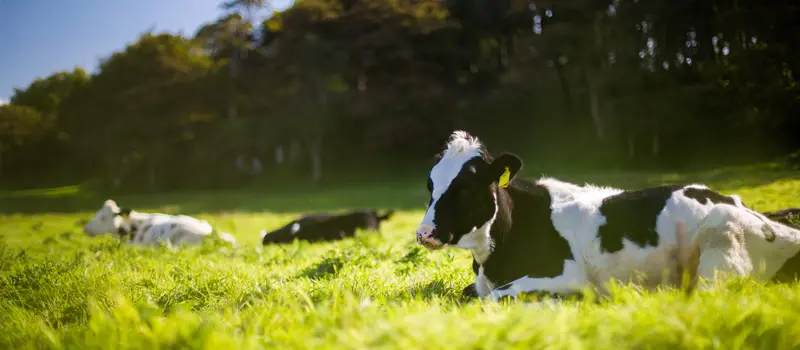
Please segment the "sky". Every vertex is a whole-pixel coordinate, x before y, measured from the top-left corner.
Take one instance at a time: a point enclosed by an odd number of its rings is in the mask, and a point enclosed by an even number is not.
[[[101,59],[133,42],[144,32],[151,29],[157,32],[165,31],[176,33],[180,31],[185,35],[192,35],[201,24],[212,21],[224,13],[218,6],[220,0],[0,0],[0,105],[9,100],[15,88],[24,88],[37,77],[44,77],[59,70],[71,70],[78,65],[93,73]],[[293,0],[271,0],[273,9],[283,9],[289,6]]]

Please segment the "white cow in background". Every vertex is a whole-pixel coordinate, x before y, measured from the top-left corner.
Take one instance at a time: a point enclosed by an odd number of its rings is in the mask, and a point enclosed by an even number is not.
[[[95,217],[84,226],[84,232],[93,237],[106,234],[113,234],[123,239],[127,238],[127,243],[139,245],[157,245],[163,243],[169,246],[195,245],[200,243],[215,232],[214,228],[206,221],[183,215],[174,215],[159,213],[142,213],[126,208],[120,208],[112,199],[105,201],[101,209],[97,211]],[[237,240],[228,233],[217,232],[218,237],[234,246]]]

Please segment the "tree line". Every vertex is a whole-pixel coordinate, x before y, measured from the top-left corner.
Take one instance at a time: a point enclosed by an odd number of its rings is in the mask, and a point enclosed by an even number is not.
[[[620,166],[625,167],[679,166],[757,158],[788,152],[800,148],[800,91],[794,73],[800,71],[800,5],[790,0],[534,0],[298,0],[289,8],[261,20],[255,14],[269,4],[262,0],[233,0],[222,4],[223,16],[204,25],[192,35],[146,32],[135,42],[101,60],[94,75],[81,68],[55,73],[15,90],[8,105],[0,107],[0,178],[12,182],[93,178],[104,185],[155,188],[183,186],[222,186],[261,179],[313,183],[338,173],[343,175],[396,164],[419,164],[439,149],[444,138],[455,128],[468,128],[495,146],[519,152],[531,163],[576,167]]]

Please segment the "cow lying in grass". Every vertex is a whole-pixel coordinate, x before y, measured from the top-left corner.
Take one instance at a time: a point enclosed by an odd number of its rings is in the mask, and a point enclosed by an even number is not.
[[[690,273],[705,279],[714,278],[715,271],[766,280],[782,273],[796,274],[796,269],[787,262],[800,251],[800,231],[770,219],[746,207],[739,197],[722,195],[702,185],[674,185],[654,187],[633,191],[587,185],[581,186],[550,178],[528,181],[516,176],[523,165],[519,157],[506,153],[493,159],[479,140],[463,131],[456,131],[451,136],[444,151],[430,172],[427,186],[430,193],[429,205],[416,233],[417,241],[430,250],[451,246],[471,250],[477,277],[473,292],[480,297],[488,296],[493,300],[522,293],[536,292],[554,295],[579,294],[585,287],[598,288],[611,279],[636,283],[647,288],[663,285],[661,277],[664,270],[670,268],[670,259],[655,258],[678,246],[679,223],[686,233],[689,245],[697,249],[697,266]]]
[[[142,213],[126,208],[121,208],[111,199],[105,201],[101,209],[97,211],[95,217],[84,226],[83,231],[92,237],[107,234],[113,234],[130,244],[143,245],[158,245],[163,243],[169,246],[192,245],[199,244],[209,237],[213,237],[214,229],[207,221],[183,215],[173,215],[158,213]],[[236,239],[228,233],[216,232],[220,239],[235,246]]]
[[[381,222],[390,219],[394,212],[392,209],[379,216],[376,210],[360,210],[342,214],[310,214],[294,220],[279,229],[268,233],[264,230],[261,231],[263,245],[278,243],[288,243],[296,239],[313,242],[324,241],[334,241],[354,236],[357,229],[366,230],[380,231]]]

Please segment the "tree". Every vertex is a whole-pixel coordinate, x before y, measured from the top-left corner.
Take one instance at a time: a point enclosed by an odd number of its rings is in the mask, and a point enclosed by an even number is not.
[[[2,175],[6,156],[15,150],[28,145],[40,139],[46,130],[42,118],[41,113],[32,108],[15,104],[7,104],[5,105],[0,105],[0,175]]]
[[[115,53],[101,63],[99,71],[90,85],[89,92],[83,96],[86,100],[73,113],[84,121],[76,128],[84,128],[88,125],[102,125],[105,130],[102,134],[92,129],[94,136],[77,142],[86,142],[85,150],[93,150],[103,157],[110,175],[125,168],[124,162],[128,159],[128,166],[136,167],[136,162],[143,162],[147,171],[148,182],[155,187],[158,176],[157,169],[167,161],[168,149],[187,141],[185,136],[193,133],[193,125],[213,119],[213,106],[216,99],[211,76],[217,66],[192,41],[182,37],[168,34],[151,34],[147,33],[123,51]]]
[[[61,103],[68,98],[72,91],[81,87],[88,83],[89,79],[89,75],[82,68],[78,67],[71,71],[63,71],[54,73],[43,79],[36,79],[29,86],[24,89],[14,89],[14,94],[11,98],[11,103],[18,105],[31,107],[39,111],[44,119],[44,121],[52,126],[55,124],[58,117],[58,111]]]

